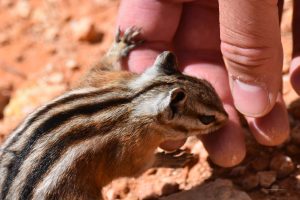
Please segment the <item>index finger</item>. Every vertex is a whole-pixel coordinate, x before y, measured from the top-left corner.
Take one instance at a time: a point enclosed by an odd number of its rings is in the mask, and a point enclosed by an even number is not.
[[[145,70],[145,68],[152,65],[155,58],[161,51],[166,50],[172,50],[172,41],[176,31],[179,23],[182,10],[182,4],[178,3],[174,3],[169,1],[161,1],[129,0],[123,0],[120,5],[119,14],[117,21],[117,25],[123,30],[129,27],[135,26],[141,28],[143,37],[147,41],[142,47],[132,52],[128,60],[128,64],[130,71],[139,72],[139,73]]]

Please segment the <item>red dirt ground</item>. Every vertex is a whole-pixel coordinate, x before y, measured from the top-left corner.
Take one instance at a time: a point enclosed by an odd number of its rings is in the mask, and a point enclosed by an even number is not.
[[[93,0],[89,1],[77,0],[67,0],[63,1],[55,0],[21,0],[17,1],[11,0],[0,0],[0,142],[4,139],[17,124],[29,113],[38,106],[62,93],[72,85],[88,67],[99,60],[114,38],[114,25],[118,9],[119,1],[115,0]],[[225,186],[244,194],[256,200],[286,199],[287,200],[300,199],[300,145],[299,102],[295,101],[297,97],[290,86],[287,73],[289,66],[291,51],[291,31],[290,22],[292,14],[292,0],[287,0],[284,12],[284,17],[282,23],[282,37],[285,53],[285,59],[283,72],[284,86],[284,97],[289,108],[292,131],[292,136],[290,140],[281,146],[272,148],[257,145],[248,134],[248,152],[246,160],[237,167],[225,169],[218,167],[208,161],[206,152],[201,143],[195,139],[191,139],[184,148],[197,156],[198,160],[181,169],[171,169],[165,168],[151,169],[138,178],[125,178],[115,181],[103,190],[104,199],[157,199],[163,196],[167,199],[181,199],[170,195],[193,188],[200,191],[199,186],[206,185],[205,181],[214,184],[213,180],[226,179],[229,183],[221,183],[222,189],[212,189],[206,193],[215,194],[215,199],[246,199],[241,196],[234,198],[232,193],[222,192]],[[188,198],[187,194],[183,193],[182,199]],[[248,132],[246,127],[244,132]]]

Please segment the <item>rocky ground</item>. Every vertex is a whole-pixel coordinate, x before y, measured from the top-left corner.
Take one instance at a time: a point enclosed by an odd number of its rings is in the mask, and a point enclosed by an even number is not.
[[[80,76],[87,68],[98,60],[108,47],[113,38],[114,26],[119,2],[115,0],[67,0],[63,1],[55,0],[0,0],[0,143],[15,126],[29,113],[38,106],[67,90]],[[183,148],[194,154],[196,159],[185,167],[176,169],[166,168],[160,168],[150,169],[137,179],[131,178],[123,178],[115,181],[102,190],[105,199],[162,199],[167,200],[182,199],[209,199],[222,200],[231,199],[246,200],[250,199],[261,200],[292,200],[300,199],[300,113],[299,109],[300,104],[288,81],[287,73],[291,54],[291,30],[290,23],[292,12],[292,0],[287,0],[282,25],[282,39],[285,51],[285,59],[283,72],[284,86],[284,97],[289,108],[290,120],[292,129],[290,140],[278,147],[271,148],[258,145],[251,137],[246,126],[248,155],[242,164],[233,168],[220,168],[211,163],[207,157],[207,153],[200,142],[194,138],[190,138]]]

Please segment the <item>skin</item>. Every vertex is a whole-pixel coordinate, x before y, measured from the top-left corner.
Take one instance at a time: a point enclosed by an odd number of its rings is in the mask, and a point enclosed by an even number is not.
[[[132,52],[128,60],[128,69],[140,73],[153,63],[156,56],[163,50],[171,50],[176,53],[183,72],[187,74],[206,79],[211,82],[219,94],[230,117],[230,122],[221,130],[209,135],[199,137],[203,142],[213,162],[221,166],[228,167],[233,166],[242,161],[245,155],[245,147],[244,134],[239,121],[236,109],[245,116],[253,135],[260,144],[271,146],[280,144],[287,139],[289,132],[288,117],[281,93],[282,77],[281,73],[283,60],[282,45],[280,39],[280,18],[283,2],[274,0],[249,0],[245,1],[235,0],[228,1],[224,0],[152,0],[148,1],[140,0],[122,0],[120,7],[117,25],[123,30],[128,27],[133,26],[141,27],[143,36],[147,42],[141,47]],[[296,0],[293,25],[294,43],[293,59],[291,69],[291,82],[296,91],[300,94],[300,2]],[[168,150],[180,147],[185,141],[173,141],[161,145]]]

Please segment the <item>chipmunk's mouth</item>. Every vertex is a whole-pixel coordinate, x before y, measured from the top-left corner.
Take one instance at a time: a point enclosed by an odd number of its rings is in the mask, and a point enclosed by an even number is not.
[[[216,122],[212,125],[208,127],[200,129],[194,129],[189,131],[188,136],[201,135],[206,135],[214,132],[219,130],[227,124],[225,123],[229,120],[224,119],[226,120]]]

